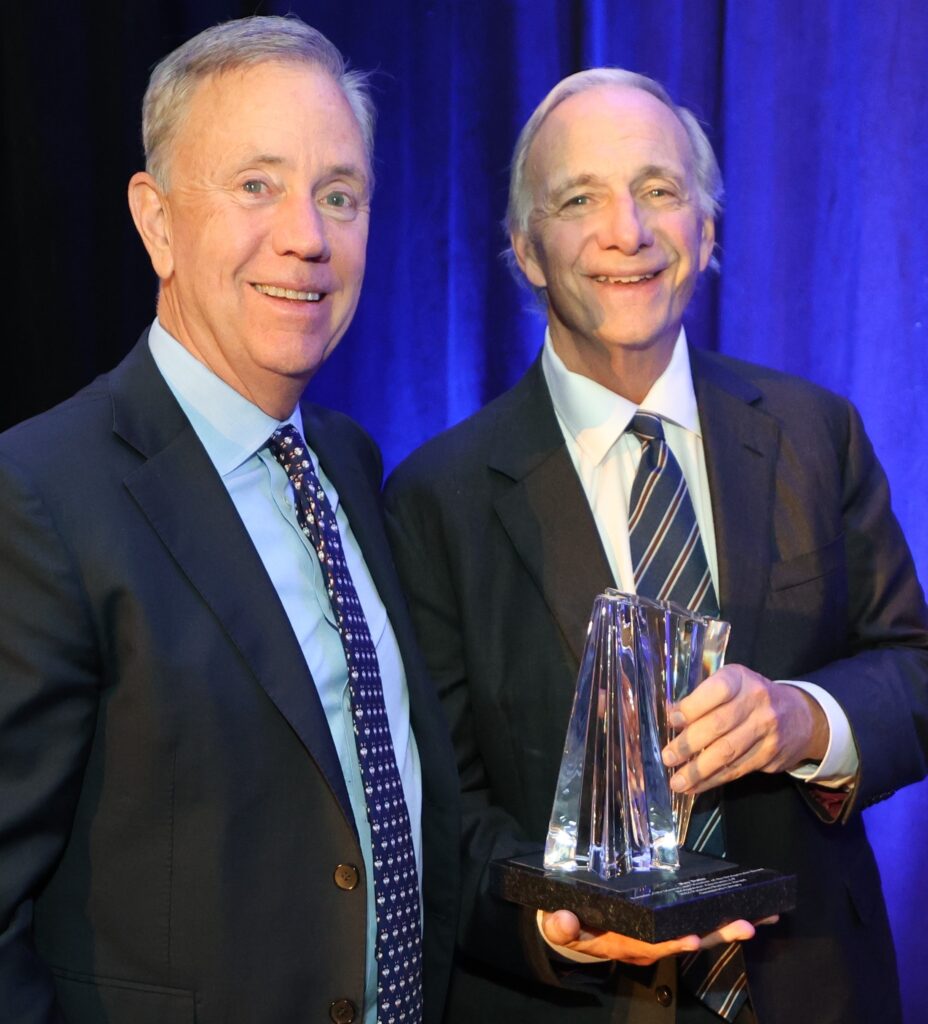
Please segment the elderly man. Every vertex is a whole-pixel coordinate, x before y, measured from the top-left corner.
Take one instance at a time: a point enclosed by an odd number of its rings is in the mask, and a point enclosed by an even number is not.
[[[364,81],[322,35],[295,19],[254,18],[210,28],[167,57],[153,72],[142,115],[147,165],[128,185],[132,215],[160,281],[157,318],[122,364],[62,406],[3,435],[0,445],[0,1017],[9,1024],[113,1024],[439,1021],[453,940],[456,888],[457,782],[441,710],[418,661],[378,510],[380,453],[359,427],[338,414],[298,402],[305,386],[342,337],[355,311],[364,270],[370,198],[373,111]]]
[[[413,455],[388,483],[388,523],[422,643],[449,715],[462,781],[464,828],[462,955],[453,983],[449,1021],[635,1021],[886,1022],[901,1017],[895,961],[878,875],[859,811],[925,774],[928,743],[928,636],[923,598],[904,539],[890,509],[887,484],[855,411],[846,401],[798,379],[689,348],[680,322],[700,275],[712,259],[721,182],[710,144],[696,121],[650,79],[619,70],[597,69],[566,78],[540,104],[520,136],[513,160],[509,220],[514,259],[545,305],[548,329],[540,357],[514,389]],[[677,790],[724,797],[713,845],[743,865],[767,865],[798,875],[798,908],[762,929],[736,921],[716,934],[649,946],[619,935],[593,933],[565,911],[530,921],[486,892],[488,862],[539,846],[545,836],[588,616],[594,596],[608,587],[669,598],[722,615],[733,624],[728,665],[678,706],[679,735],[663,753]]]

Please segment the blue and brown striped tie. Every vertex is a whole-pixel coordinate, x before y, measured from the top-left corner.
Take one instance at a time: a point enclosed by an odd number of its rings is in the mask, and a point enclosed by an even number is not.
[[[680,467],[664,437],[662,422],[657,415],[638,411],[627,428],[642,444],[641,458],[632,489],[629,508],[629,537],[636,591],[643,596],[673,602],[706,615],[718,617],[719,609],[692,502]],[[682,981],[704,1004],[725,1020],[734,1021],[748,997],[743,956],[738,942],[682,957],[680,967]],[[712,791],[697,802],[690,825],[689,849],[715,856],[725,856],[724,830],[718,789]]]

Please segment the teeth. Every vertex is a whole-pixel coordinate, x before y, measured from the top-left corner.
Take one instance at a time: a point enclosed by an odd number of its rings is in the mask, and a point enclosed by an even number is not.
[[[622,284],[632,284],[652,279],[655,275],[654,273],[625,277],[609,277],[602,275],[593,279],[599,283]]]
[[[307,302],[318,302],[321,298],[321,293],[307,292],[260,284],[254,284],[255,289],[261,293],[269,296]]]

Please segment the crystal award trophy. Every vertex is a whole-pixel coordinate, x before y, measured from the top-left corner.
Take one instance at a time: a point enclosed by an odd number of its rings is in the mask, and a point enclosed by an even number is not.
[[[743,870],[726,861],[684,851],[695,798],[669,789],[671,770],[664,766],[660,752],[673,737],[669,709],[722,665],[730,628],[727,623],[666,603],[608,590],[594,600],[544,851],[491,865],[491,885],[504,899],[544,909],[572,909],[588,927],[609,929],[653,942],[711,930],[734,918],[760,919],[794,906],[795,879],[764,869]]]

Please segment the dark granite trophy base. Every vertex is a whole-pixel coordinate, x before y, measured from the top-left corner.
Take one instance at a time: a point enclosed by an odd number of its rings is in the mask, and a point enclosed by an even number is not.
[[[542,852],[494,862],[490,867],[491,890],[508,901],[543,910],[571,909],[588,927],[614,931],[652,943],[692,934],[705,934],[734,919],[758,920],[794,908],[796,899],[796,879],[768,869],[743,869],[724,860],[680,850],[681,867],[675,871],[657,870],[632,872],[607,880],[587,871],[544,871]]]

